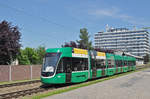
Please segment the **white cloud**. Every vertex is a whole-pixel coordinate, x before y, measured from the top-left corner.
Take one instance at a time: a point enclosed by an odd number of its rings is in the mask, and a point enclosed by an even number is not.
[[[108,16],[112,17],[116,16],[116,15],[119,11],[119,9],[112,7],[114,8],[108,9],[98,9],[89,11],[89,14],[103,17],[104,16]]]
[[[88,13],[90,15],[92,15],[100,18],[105,17],[119,18],[120,19],[129,23],[136,25],[148,25],[148,22],[147,22],[141,18],[134,17],[124,13],[121,13],[121,9],[120,9],[116,7],[110,7],[112,8],[107,8],[99,9],[89,10]]]

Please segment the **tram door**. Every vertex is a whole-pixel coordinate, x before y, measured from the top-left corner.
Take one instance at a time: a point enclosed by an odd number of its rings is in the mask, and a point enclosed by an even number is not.
[[[105,76],[105,68],[102,68],[102,76]]]
[[[107,75],[105,73],[105,69],[107,69],[106,66],[106,60],[104,58],[103,63],[104,61],[102,68],[101,67],[102,72],[102,76],[103,76]]]
[[[97,72],[96,64],[96,60],[97,52],[95,51],[94,50],[92,54],[94,54],[91,56],[94,56],[92,60],[93,60],[92,69],[92,78],[96,78]]]
[[[115,60],[116,66],[116,73],[118,73],[118,72],[119,60]]]
[[[72,73],[71,66],[72,65],[68,64],[66,66],[66,83],[70,83],[71,81],[71,77]]]
[[[66,74],[66,83],[70,83],[71,81],[72,69],[71,70],[72,64],[72,59],[67,57],[64,57],[63,60],[63,67]]]
[[[96,63],[96,59],[94,59],[94,63],[92,67],[92,78],[96,78],[97,72]]]

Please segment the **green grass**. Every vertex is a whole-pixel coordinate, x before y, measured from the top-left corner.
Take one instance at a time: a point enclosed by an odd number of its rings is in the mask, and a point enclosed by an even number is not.
[[[8,82],[10,81],[4,82],[0,82],[0,85],[7,84],[17,83],[22,82],[32,81],[37,80],[41,80],[39,79],[33,79],[31,80],[22,80],[12,81]]]
[[[76,89],[86,86],[98,83],[99,82],[100,82],[112,79],[125,75],[135,72],[137,72],[148,68],[144,68],[142,69],[133,71],[120,74],[111,76],[105,78],[94,80],[87,82],[74,85],[72,85],[72,86],[61,89],[55,90],[51,92],[42,94],[40,94],[30,97],[30,99],[35,99],[39,99],[50,96],[57,94],[63,93],[66,92]],[[25,99],[29,99],[28,97],[23,98]]]

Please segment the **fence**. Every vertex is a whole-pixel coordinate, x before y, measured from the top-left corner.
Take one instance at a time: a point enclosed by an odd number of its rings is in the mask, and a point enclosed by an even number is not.
[[[0,65],[0,82],[5,81],[9,81],[24,80],[30,80],[40,78],[41,70],[41,65],[19,65],[15,66],[7,65]]]

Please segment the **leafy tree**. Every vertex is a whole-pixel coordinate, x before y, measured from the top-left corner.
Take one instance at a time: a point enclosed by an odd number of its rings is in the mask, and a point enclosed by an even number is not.
[[[17,58],[18,58],[19,62],[19,64],[24,65],[29,65],[30,63],[30,62],[27,55],[25,55],[24,50],[20,49],[20,52]]]
[[[78,48],[78,44],[77,46],[76,42],[72,41],[68,42],[70,43],[65,42],[65,44],[61,46],[64,47],[71,47]]]
[[[20,52],[19,57],[18,55],[19,64],[25,65],[30,64],[42,64],[44,55],[45,55],[45,47],[39,46],[39,47],[35,49],[36,48],[32,48],[26,47],[25,49],[21,49]]]
[[[65,42],[65,44],[61,46],[64,47],[70,47],[70,44],[67,42]]]
[[[82,28],[81,30],[80,28],[80,35],[79,36],[80,40],[77,40],[78,45],[79,43],[79,48],[88,49],[93,49],[92,44],[91,40],[90,42],[89,39],[90,37],[86,28]]]
[[[94,48],[94,50],[107,53],[113,53],[114,55],[114,50],[108,49],[104,48],[106,49],[102,48]]]
[[[77,42],[71,41],[70,42],[70,46],[75,47],[73,48],[77,48],[79,46],[75,43]]]
[[[2,21],[0,24],[0,64],[6,64],[4,65],[9,64],[12,62],[12,61],[16,59],[17,55],[19,52],[20,46],[21,48],[20,39],[21,33],[19,31],[17,26],[12,26],[10,22],[9,24],[7,21]]]
[[[39,59],[38,57],[39,61],[38,59],[38,64],[42,64],[44,56],[45,56],[46,50],[45,52],[45,47],[44,46],[40,46],[36,49]]]
[[[24,54],[27,55],[28,58],[31,64],[37,64],[39,59],[37,58],[39,58],[37,52],[36,54],[36,50],[33,48],[26,47],[24,50]]]

